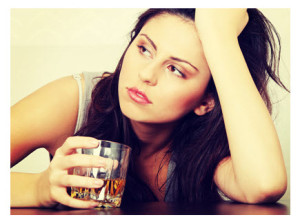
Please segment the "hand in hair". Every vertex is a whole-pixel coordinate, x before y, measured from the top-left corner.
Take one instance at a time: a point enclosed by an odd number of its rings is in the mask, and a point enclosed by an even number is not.
[[[195,20],[196,26],[200,35],[200,39],[206,36],[209,36],[212,31],[214,34],[219,35],[223,37],[228,36],[232,37],[233,36],[238,37],[247,24],[249,19],[247,9],[241,9],[236,8],[232,9],[196,9]]]
[[[249,20],[247,11],[243,9],[197,9],[196,14],[196,25],[203,48],[205,56],[213,78],[220,102],[230,151],[230,156],[221,161],[215,171],[214,180],[219,189],[232,200],[248,203],[256,203],[273,202],[277,200],[285,193],[287,184],[287,179],[285,167],[280,144],[276,131],[268,110],[257,86],[253,79],[261,79],[265,74],[266,67],[259,67],[260,60],[256,64],[252,64],[253,58],[262,58],[266,61],[266,57],[258,51],[252,58],[247,60],[241,49],[242,45],[246,41],[241,38],[237,38],[245,27]],[[257,18],[264,19],[260,15],[253,12],[249,24],[258,23]],[[255,51],[258,46],[247,45],[247,52]],[[267,30],[261,30],[258,32],[251,27],[251,33],[258,33],[262,35]]]

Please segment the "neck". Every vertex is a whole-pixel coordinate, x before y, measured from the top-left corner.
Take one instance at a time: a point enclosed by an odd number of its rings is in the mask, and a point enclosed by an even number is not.
[[[133,121],[131,119],[131,124],[134,131],[137,136],[141,142],[141,146],[142,150],[141,153],[145,156],[149,156],[154,155],[154,154],[163,150],[167,150],[170,142],[170,137],[173,131],[176,124],[176,123],[153,124],[152,124]]]

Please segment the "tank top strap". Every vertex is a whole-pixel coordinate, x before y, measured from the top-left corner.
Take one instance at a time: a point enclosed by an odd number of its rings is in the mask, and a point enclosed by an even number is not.
[[[92,90],[93,92],[94,87],[98,82],[102,76],[103,72],[83,72],[82,75],[84,79],[85,82],[84,91],[81,82],[81,78],[80,74],[75,74],[73,75],[74,79],[78,82],[79,96],[78,113],[76,125],[74,132],[74,134],[81,128],[84,123],[85,122],[89,107],[91,100]]]
[[[79,94],[78,114],[76,123],[75,132],[79,129],[78,128],[79,124],[82,119],[81,116],[82,118],[82,113],[79,112],[82,111],[82,104],[83,104],[82,100],[83,96],[82,89],[81,77],[80,74],[74,74],[73,77],[77,82],[78,86]]]

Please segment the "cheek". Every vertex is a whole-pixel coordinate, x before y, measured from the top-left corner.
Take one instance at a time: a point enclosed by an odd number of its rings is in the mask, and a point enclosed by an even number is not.
[[[119,86],[124,86],[126,81],[128,81],[130,78],[130,74],[134,73],[133,72],[131,67],[132,67],[129,59],[126,54],[123,61],[122,67],[120,73],[119,82]]]
[[[171,92],[170,92],[164,96],[167,96],[162,100],[160,104],[165,108],[160,111],[166,110],[164,111],[168,111],[172,114],[177,117],[180,117],[188,113],[193,110],[200,104],[204,91],[198,89],[194,91],[187,91],[185,88],[185,91],[182,91],[178,90],[175,92],[179,94],[175,94]]]
[[[211,78],[209,72],[208,74],[199,78],[199,77],[192,80],[183,88],[182,88],[180,92],[179,90],[180,96],[178,96],[177,102],[178,106],[182,108],[186,108],[188,110],[194,110],[196,107],[200,106],[204,96],[208,83],[210,79]]]
[[[123,61],[121,70],[120,75],[120,84],[135,78],[139,69],[140,64],[139,60],[136,55],[133,51],[129,49],[126,54]]]
[[[139,55],[137,53],[137,48],[136,50],[135,46],[130,46],[127,51],[124,57],[122,68],[131,69],[132,69],[137,65],[135,64],[139,63]]]
[[[201,100],[202,94],[200,93],[195,92],[195,94],[188,94],[184,95],[177,99],[176,99],[175,103],[177,103],[179,109],[191,111],[189,110],[192,110],[199,104]]]

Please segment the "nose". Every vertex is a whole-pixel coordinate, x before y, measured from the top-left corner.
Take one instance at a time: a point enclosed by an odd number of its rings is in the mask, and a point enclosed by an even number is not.
[[[158,69],[154,62],[150,63],[149,63],[142,68],[139,72],[139,77],[142,81],[143,82],[147,84],[147,85],[154,86],[157,84],[158,74]]]

